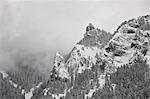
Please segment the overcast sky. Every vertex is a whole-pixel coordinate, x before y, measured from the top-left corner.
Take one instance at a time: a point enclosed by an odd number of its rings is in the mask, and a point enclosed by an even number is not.
[[[94,26],[112,33],[116,30],[117,26],[124,21],[129,19],[134,18],[145,15],[150,14],[150,0],[99,0],[101,1],[95,0],[76,0],[78,1],[72,0],[43,0],[0,0],[0,15],[1,21],[0,44],[1,50],[3,49],[4,51],[0,51],[0,54],[7,50],[11,50],[11,48],[19,48],[29,50],[33,52],[43,51],[47,50],[52,53],[56,51],[60,51],[64,54],[68,53],[77,42],[82,38],[84,33],[85,33],[85,29],[88,23],[93,23]]]
[[[88,23],[92,23],[97,27],[113,33],[119,24],[125,20],[148,14],[150,14],[150,4],[149,0],[104,0],[96,1],[98,0],[84,1],[86,0],[79,1],[81,0],[74,1],[70,0],[66,1],[58,0],[54,1],[50,0],[43,0],[45,1],[40,0],[36,1],[37,0],[19,0],[22,1],[16,0],[7,0],[9,1],[13,1],[9,3],[11,12],[11,14],[6,14],[10,15],[9,19],[13,18],[12,24],[14,29],[17,33],[8,34],[14,37],[12,38],[18,42],[19,39],[19,43],[26,45],[30,47],[39,48],[39,46],[42,46],[48,48],[48,46],[52,50],[71,50],[72,47],[82,38],[84,33],[85,33],[85,29],[88,24]],[[33,44],[37,45],[39,45],[37,46],[33,46]]]
[[[23,16],[22,17],[22,21],[26,23],[32,30],[36,32],[37,31],[40,36],[40,39],[44,42],[50,47],[57,50],[64,49],[71,50],[71,49],[75,44],[77,42],[82,38],[84,33],[85,33],[85,29],[88,24],[88,23],[92,23],[97,27],[101,29],[103,29],[109,32],[113,32],[117,27],[120,23],[131,18],[135,18],[142,15],[150,14],[150,4],[149,0],[139,0],[131,1],[133,0],[123,1],[120,0],[116,1],[86,1],[81,1],[77,0],[79,1],[61,1],[53,2],[55,1],[35,2],[24,2],[21,7]],[[35,38],[36,40],[36,35]]]

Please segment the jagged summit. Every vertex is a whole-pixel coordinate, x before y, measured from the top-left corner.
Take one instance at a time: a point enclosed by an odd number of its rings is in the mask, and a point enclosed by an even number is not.
[[[54,60],[54,64],[53,69],[51,73],[51,77],[55,79],[56,78],[60,78],[65,79],[63,78],[69,79],[69,75],[67,70],[69,69],[66,67],[65,62],[63,56],[61,56],[59,52],[56,52]]]
[[[85,35],[84,33],[84,38],[80,40],[77,44],[82,45],[89,47],[97,47],[101,48],[105,46],[103,45],[106,45],[107,42],[111,39],[112,35],[111,33],[104,31],[106,30],[101,30],[97,28],[95,28],[91,23],[87,26],[86,31]]]
[[[60,99],[61,97],[65,99],[123,99],[121,98],[116,98],[117,96],[115,92],[117,90],[119,90],[118,83],[111,82],[111,76],[115,73],[116,77],[117,73],[127,68],[127,70],[120,73],[126,75],[129,71],[131,66],[135,63],[144,61],[146,64],[150,65],[150,16],[143,16],[135,19],[131,19],[131,20],[123,22],[117,29],[113,35],[108,32],[96,28],[91,24],[88,25],[86,29],[86,33],[84,34],[84,38],[79,41],[74,47],[70,53],[66,61],[64,61],[63,57],[59,54],[57,52],[54,61],[54,66],[52,74],[56,74],[56,77],[63,79],[66,78],[68,81],[60,80],[61,79],[49,81],[47,86],[41,91],[43,93],[43,97],[49,96],[53,99]],[[141,68],[140,66],[136,66],[133,68]],[[121,68],[120,71],[116,72],[118,68]],[[107,95],[105,92],[112,92]],[[110,98],[105,98],[102,96],[107,96]],[[134,79],[135,75],[131,77]],[[123,98],[125,99],[132,99],[130,98]],[[129,67],[125,67],[127,64]],[[124,66],[123,69],[120,67]],[[144,97],[140,99],[145,99]],[[118,75],[120,78],[120,74]],[[127,82],[122,82],[125,83]],[[124,86],[127,87],[129,86]],[[134,98],[137,99],[139,98]]]
[[[150,26],[149,25],[150,15],[145,15],[147,16],[141,16],[137,18],[132,18],[131,20],[125,21],[119,25],[117,29],[114,34],[117,32],[119,32],[119,29],[122,29],[120,28],[125,26],[124,25],[128,24],[129,26],[134,28],[138,28],[142,30],[149,30]]]
[[[55,67],[59,67],[60,66],[63,61],[64,63],[64,59],[63,56],[61,56],[59,52],[56,52],[54,59],[54,65]]]
[[[125,64],[133,63],[133,59],[134,60],[139,56],[143,59],[147,61],[148,64],[150,64],[150,16],[141,16],[143,17],[139,17],[136,19],[132,19],[128,21],[123,22],[118,28],[115,34],[109,42],[104,48],[104,55],[106,60],[111,66],[115,66],[116,67],[121,66]]]
[[[89,24],[86,28],[86,32],[88,32],[96,28],[91,24],[93,23],[89,23]]]

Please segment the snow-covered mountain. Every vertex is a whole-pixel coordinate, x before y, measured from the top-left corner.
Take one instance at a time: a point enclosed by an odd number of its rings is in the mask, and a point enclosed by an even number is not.
[[[112,34],[106,32],[106,31],[98,29],[95,29],[93,25],[91,24],[89,24],[86,29],[86,33],[84,34],[84,38],[76,44],[70,53],[67,60],[65,61],[63,57],[58,53],[56,53],[54,61],[54,67],[51,73],[51,76],[49,81],[48,81],[43,89],[39,91],[36,91],[39,93],[34,93],[34,98],[36,99],[40,93],[41,96],[47,97],[58,98],[65,97],[69,95],[68,99],[74,99],[78,98],[76,96],[83,91],[84,92],[83,97],[91,97],[94,92],[100,88],[102,88],[105,83],[105,72],[104,74],[103,70],[99,70],[103,67],[97,67],[98,61],[99,57],[102,52],[102,49],[112,37]],[[71,96],[68,94],[73,94],[73,93],[77,95],[69,97]],[[83,90],[79,89],[82,88],[85,83]],[[82,84],[80,85],[77,83],[83,83],[83,85]],[[100,64],[98,65],[103,65],[104,63]],[[78,89],[78,93],[76,89],[76,87]],[[58,90],[57,88],[58,86]]]
[[[112,35],[103,30],[97,29],[95,29],[93,25],[91,23],[87,26],[86,31],[85,35],[84,33],[84,38],[76,44],[70,53],[68,58],[67,61],[64,61],[63,56],[62,56],[58,53],[57,52],[54,61],[54,67],[53,71],[55,68],[59,75],[59,77],[64,78],[64,77],[70,79],[69,77],[69,73],[70,74],[68,69],[72,69],[74,72],[81,73],[86,69],[91,69],[92,66],[96,64],[96,60],[97,60],[96,56],[97,56],[101,53],[102,49],[112,37]],[[60,75],[63,74],[65,75]]]
[[[7,73],[1,72],[0,75],[0,86],[2,86],[5,82],[7,87],[9,85],[11,86],[10,90],[15,90],[16,94],[17,92],[15,99],[59,99],[150,99],[150,77],[148,77],[149,73],[150,59],[150,17],[149,15],[143,16],[123,22],[117,29],[113,34],[100,29],[96,28],[90,23],[86,28],[86,32],[81,40],[76,44],[68,55],[66,60],[58,51],[54,58],[54,65],[52,71],[50,71],[50,79],[46,82],[41,82],[36,86],[27,91],[21,86],[11,79]],[[32,75],[32,70],[30,71],[31,75]],[[6,93],[5,91],[0,93]],[[14,79],[13,75],[11,75]],[[5,98],[8,99],[8,97]]]
[[[84,34],[84,38],[77,43],[72,50],[68,56],[68,59],[66,60],[58,53],[57,52],[54,61],[54,67],[51,73],[51,75],[49,81],[43,84],[43,86],[36,90],[38,90],[33,95],[32,99],[42,98],[47,99],[62,99],[97,99],[99,98],[95,98],[97,94],[103,93],[102,90],[106,91],[107,88],[110,89],[114,90],[116,84],[110,83],[110,76],[118,70],[116,69],[128,64],[130,66],[140,60],[145,61],[149,66],[150,64],[150,16],[146,16],[139,17],[136,19],[132,19],[128,21],[123,22],[111,36],[111,34],[106,32],[106,31],[95,28],[92,24],[89,24],[86,29],[86,33]]]
[[[112,39],[109,42],[103,49],[103,53],[106,58],[105,58],[107,62],[113,66],[117,67],[122,65],[132,63],[135,58],[140,57],[147,61],[148,64],[150,64],[150,55],[149,57],[150,51],[150,16],[144,16],[136,19],[131,19],[133,20],[126,21],[120,25]]]
[[[54,63],[53,72],[52,71],[51,76],[58,77],[65,78],[69,79],[69,76],[68,69],[65,64],[65,62],[63,56],[62,56],[57,52],[54,59]]]

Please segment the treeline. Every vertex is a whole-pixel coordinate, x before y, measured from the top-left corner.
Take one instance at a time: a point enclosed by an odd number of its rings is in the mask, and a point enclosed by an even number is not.
[[[116,86],[116,87],[114,91],[115,92],[115,96],[119,99],[149,99],[150,97],[150,84],[149,79],[148,81],[145,75],[148,71],[149,73],[149,68],[147,67],[149,67],[146,63],[146,62],[142,61],[144,62],[137,62],[131,66],[127,65],[122,66],[122,67],[117,69],[117,72],[112,75],[111,78],[111,82],[117,85]]]
[[[118,68],[116,72],[109,76],[111,77],[107,78],[109,77],[106,77],[106,83],[103,89],[99,90],[95,93],[94,94],[92,99],[149,99],[150,97],[150,82],[149,78],[146,78],[146,74],[149,73],[149,66],[145,63],[147,62],[141,61],[143,62],[139,61],[141,62],[136,62],[135,64],[131,65],[124,65]],[[109,78],[111,80],[108,80]]]
[[[15,88],[12,84],[11,85],[8,78],[3,78],[2,74],[0,72],[0,99],[25,99],[24,95],[22,94],[20,89],[19,88]]]
[[[74,74],[72,73],[71,77],[71,81],[67,82],[69,81],[65,82],[60,80],[51,80],[52,78],[46,83],[45,83],[40,87],[42,88],[37,89],[34,95],[33,99],[36,99],[40,97],[40,99],[50,99],[53,97],[49,94],[63,94],[65,90],[69,90],[64,98],[63,96],[62,99],[85,99],[85,94],[88,94],[92,88],[93,90],[95,85],[96,89],[91,98],[87,98],[90,99],[149,99],[150,97],[150,72],[149,67],[146,63],[146,62],[140,59],[135,61],[134,62],[131,66],[131,64],[124,65],[118,68],[116,72],[112,74],[106,74],[105,79],[105,84],[103,88],[101,90],[98,75],[103,73],[105,69],[105,63],[100,65],[98,61],[96,65],[93,65],[92,69],[83,71],[83,73],[79,74],[80,73],[75,73],[75,79],[73,76]],[[47,95],[44,95],[44,89],[48,89],[49,88]]]
[[[28,92],[30,91],[30,89],[36,86],[41,82],[45,82],[46,80],[45,76],[37,69],[35,69],[30,66],[17,66],[19,67],[15,70],[12,70],[7,72],[8,74],[11,78],[11,80],[20,86]]]
[[[67,91],[64,97],[61,97],[61,99],[85,99],[85,94],[91,93],[90,92],[90,90],[96,88],[94,87],[98,88],[100,87],[98,74],[102,73],[104,67],[100,65],[98,66],[93,64],[92,68],[90,69],[92,70],[88,69],[84,70],[82,73],[77,73],[77,72],[74,74],[71,69],[71,68],[69,69],[71,78],[71,81],[69,81],[62,79],[58,79],[57,77],[53,76],[51,76],[49,80],[45,83],[44,83],[39,87],[41,88],[36,89],[34,92],[34,97],[33,95],[32,99],[51,99],[51,98],[53,99],[51,94],[57,94],[55,95],[64,94],[66,90]],[[44,89],[49,89],[47,93],[47,94],[44,95],[45,92]]]

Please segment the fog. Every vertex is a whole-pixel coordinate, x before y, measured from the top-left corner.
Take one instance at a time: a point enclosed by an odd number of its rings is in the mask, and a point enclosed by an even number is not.
[[[85,33],[85,29],[88,23],[93,23],[97,27],[105,30],[109,32],[113,33],[117,27],[120,23],[131,18],[135,18],[139,16],[150,14],[150,1],[148,0],[106,0],[99,0],[101,1],[96,0],[92,1],[87,0],[83,0],[73,1],[75,0],[67,1],[63,1],[55,0],[57,1],[47,0],[43,0],[45,1],[40,0],[36,1],[37,0],[27,0],[29,1],[21,0],[1,0],[0,3],[0,68],[6,71],[12,69],[16,67],[16,62],[23,61],[23,64],[32,66],[37,68],[43,72],[47,72],[51,69],[54,55],[57,50],[64,55],[68,54],[74,45],[82,38],[84,33]]]

